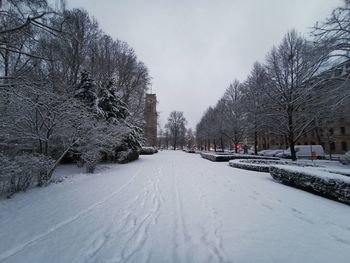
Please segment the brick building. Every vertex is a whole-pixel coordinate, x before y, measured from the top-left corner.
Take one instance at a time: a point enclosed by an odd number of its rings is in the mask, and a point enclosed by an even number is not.
[[[146,144],[149,146],[156,146],[157,140],[157,112],[156,107],[157,103],[156,94],[146,94],[144,115],[145,123],[144,130],[145,136],[147,140]]]

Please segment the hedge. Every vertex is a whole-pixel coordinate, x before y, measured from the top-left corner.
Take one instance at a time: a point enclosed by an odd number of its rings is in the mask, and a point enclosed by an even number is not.
[[[278,166],[270,166],[270,174],[275,180],[287,185],[295,187],[318,195],[335,200],[348,204],[350,204],[350,177],[345,176],[327,171],[322,171],[316,168],[276,165]]]
[[[267,172],[268,174],[270,166],[275,165],[289,165],[306,167],[307,166],[311,166],[315,167],[315,165],[302,164],[300,163],[290,161],[280,160],[270,160],[250,159],[238,159],[234,160],[230,160],[229,165],[235,168],[243,169],[248,170],[262,172]]]

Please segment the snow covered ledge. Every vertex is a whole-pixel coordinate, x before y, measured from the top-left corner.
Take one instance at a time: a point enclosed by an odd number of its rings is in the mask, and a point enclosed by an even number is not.
[[[238,159],[250,159],[269,160],[278,160],[280,159],[276,157],[272,157],[253,155],[246,154],[226,153],[221,153],[205,152],[201,152],[200,154],[202,158],[207,159],[211,161],[218,162],[227,162],[231,160]]]
[[[308,191],[334,200],[337,200],[350,205],[350,177],[326,171],[322,171],[314,168],[308,167],[302,167],[283,165],[270,166],[270,173],[273,178],[278,181],[284,184]]]

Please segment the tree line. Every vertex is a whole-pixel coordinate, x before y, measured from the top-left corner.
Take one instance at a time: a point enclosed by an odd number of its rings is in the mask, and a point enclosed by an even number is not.
[[[339,117],[349,116],[350,106],[349,72],[350,30],[350,0],[345,0],[343,6],[336,8],[326,20],[316,24],[308,37],[303,36],[295,30],[288,31],[278,46],[274,46],[267,55],[264,63],[256,62],[246,80],[242,82],[235,80],[226,90],[223,96],[214,107],[210,107],[206,110],[196,128],[197,143],[200,148],[208,149],[212,146],[223,148],[228,145],[233,145],[236,152],[238,151],[238,146],[248,140],[253,142],[255,155],[258,150],[258,140],[264,140],[264,135],[271,135],[281,139],[290,147],[292,159],[296,159],[295,146],[300,137],[313,130],[317,132],[326,127],[326,121]],[[319,143],[322,143],[319,135]]]
[[[102,31],[97,22],[83,9],[66,9],[63,1],[55,8],[50,7],[47,0],[9,0],[2,3],[0,18],[0,70],[1,74],[0,87],[0,175],[12,178],[12,187],[25,188],[35,177],[40,185],[46,184],[50,179],[54,170],[61,161],[74,161],[86,167],[87,172],[93,172],[97,163],[102,160],[118,161],[123,162],[131,158],[137,158],[137,149],[144,142],[142,128],[144,121],[143,111],[145,94],[150,84],[150,76],[147,68],[137,57],[134,50],[125,42],[113,39]]]
[[[186,149],[184,148],[192,149],[195,144],[195,135],[191,128],[186,128],[187,121],[182,111],[172,111],[170,114],[164,127],[159,129],[157,141],[157,145],[159,148],[170,149],[170,148],[174,150],[179,149]]]

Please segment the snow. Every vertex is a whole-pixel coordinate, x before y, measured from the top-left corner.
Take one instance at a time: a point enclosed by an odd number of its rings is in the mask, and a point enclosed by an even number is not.
[[[163,151],[156,155],[141,156],[139,160],[125,165],[110,164],[97,169],[97,173],[92,175],[81,174],[81,170],[68,166],[60,167],[59,177],[67,177],[62,183],[52,184],[48,187],[32,189],[25,193],[16,194],[12,199],[0,201],[0,262],[166,262],[348,262],[350,255],[350,207],[343,204],[277,183],[268,174],[232,168],[225,163],[209,162],[197,155],[191,155],[178,151]]]

